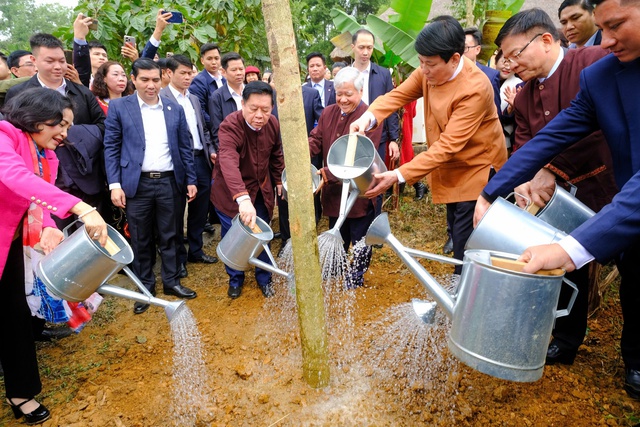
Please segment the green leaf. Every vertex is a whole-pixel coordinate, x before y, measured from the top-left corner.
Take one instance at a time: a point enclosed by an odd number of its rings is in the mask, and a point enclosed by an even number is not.
[[[193,36],[200,42],[203,43],[207,43],[209,40],[209,36],[204,28],[200,27],[195,29],[193,32]]]
[[[397,27],[415,37],[423,28],[428,18],[433,0],[391,0],[391,7],[399,14],[395,16],[391,16],[389,22],[391,22]]]
[[[414,68],[418,68],[420,64],[417,54],[414,47],[415,40],[410,35],[391,24],[374,15],[367,16],[367,23],[376,37],[382,40],[389,50],[399,57]]]
[[[348,31],[352,36],[356,32],[361,29],[366,29],[370,31],[375,35],[375,32],[373,31],[365,25],[361,25],[357,22],[353,16],[347,14],[343,11],[336,8],[331,8],[330,15],[338,31],[343,33]],[[374,44],[374,48],[378,51],[382,53],[385,51],[382,43],[378,37],[375,37]]]
[[[515,0],[506,4],[506,10],[508,10],[512,12],[512,16],[519,12],[523,5],[525,0]]]

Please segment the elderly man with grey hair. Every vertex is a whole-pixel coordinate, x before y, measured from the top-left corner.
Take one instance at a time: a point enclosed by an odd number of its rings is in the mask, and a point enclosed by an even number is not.
[[[328,216],[330,228],[336,223],[339,214],[342,185],[342,181],[333,176],[326,166],[328,151],[334,141],[340,137],[349,133],[350,124],[362,115],[369,108],[362,100],[364,77],[356,68],[347,67],[340,70],[335,77],[334,82],[336,98],[336,103],[326,107],[321,115],[317,125],[309,136],[309,144],[311,157],[321,153],[325,167],[320,170],[324,183],[321,199],[324,214]],[[375,210],[371,199],[359,198],[351,210],[340,230],[346,252],[351,244],[355,244],[364,237],[369,226],[375,217]],[[353,287],[362,286],[364,278],[364,273],[368,268],[371,256],[371,248],[356,255],[353,271],[349,284]],[[365,133],[372,140],[377,150],[380,142],[382,126]]]

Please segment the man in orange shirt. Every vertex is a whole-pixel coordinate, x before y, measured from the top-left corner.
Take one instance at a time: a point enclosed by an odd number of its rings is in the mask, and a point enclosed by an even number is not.
[[[414,71],[409,78],[396,89],[376,99],[362,117],[352,124],[350,131],[362,133],[379,123],[399,108],[416,99],[424,96],[425,124],[429,149],[395,170],[375,175],[377,182],[374,188],[365,193],[365,197],[376,197],[397,181],[412,184],[427,175],[431,187],[434,203],[445,203],[447,207],[447,219],[451,227],[455,258],[462,259],[466,242],[473,229],[473,214],[477,197],[488,180],[493,169],[499,169],[508,159],[502,130],[495,105],[493,89],[487,76],[471,61],[463,56],[465,45],[465,37],[463,29],[453,17],[443,16],[437,18],[423,29],[416,39],[415,47],[420,59],[420,69]],[[460,273],[462,267],[456,266],[456,273]]]

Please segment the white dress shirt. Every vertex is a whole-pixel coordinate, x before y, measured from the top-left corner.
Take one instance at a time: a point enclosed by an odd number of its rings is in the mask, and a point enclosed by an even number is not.
[[[142,165],[141,172],[159,172],[172,171],[173,167],[163,109],[162,99],[158,96],[158,103],[154,105],[148,105],[136,94],[140,108],[144,130],[145,142],[145,153]]]
[[[369,96],[369,82],[371,67],[371,62],[370,62],[365,70],[361,71],[361,73],[364,78],[363,90],[362,101],[366,103],[368,105],[370,105]]]
[[[242,92],[244,88],[243,84],[239,94],[232,89],[227,82],[227,86],[231,94],[234,101],[236,102],[237,110],[238,111],[242,109]]]
[[[188,89],[184,96],[170,84],[168,87],[179,104],[183,107],[190,132],[192,136],[194,150],[203,150],[203,145],[200,138],[197,121],[196,112],[190,99]]]

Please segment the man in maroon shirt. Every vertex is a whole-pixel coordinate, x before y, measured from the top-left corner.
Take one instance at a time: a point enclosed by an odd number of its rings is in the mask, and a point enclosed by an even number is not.
[[[310,153],[312,157],[321,154],[323,158],[323,164],[327,166],[327,156],[329,149],[335,140],[341,136],[349,134],[349,126],[367,110],[368,106],[362,100],[364,78],[359,70],[353,67],[346,67],[339,71],[334,80],[336,103],[326,107],[321,115],[317,125],[311,133],[309,139]],[[354,205],[340,230],[345,250],[363,238],[375,216],[374,204],[370,198],[359,198]],[[325,183],[323,187],[321,196],[323,213],[329,217],[329,226],[333,228],[339,215],[342,186],[342,182],[330,173],[326,166],[320,170]],[[354,260],[355,270],[351,278],[350,286],[361,286],[371,258],[371,247],[355,256],[359,258]],[[366,133],[378,149],[380,142],[383,127],[379,126],[374,130]]]
[[[567,108],[578,92],[580,74],[583,69],[609,53],[599,47],[566,50],[560,46],[559,34],[553,22],[545,12],[539,9],[531,9],[519,13],[508,20],[498,35],[496,42],[504,53],[504,58],[511,63],[511,69],[526,83],[514,100],[515,117],[517,126],[513,147],[515,151],[524,145],[563,109]],[[555,190],[556,184],[563,186],[570,184],[577,186],[576,197],[596,212],[609,203],[617,191],[614,179],[610,152],[601,130],[597,131],[564,151],[537,173],[533,180],[517,188],[516,193],[525,195],[535,204],[542,207],[548,202]],[[551,364],[557,363],[572,364],[585,335],[587,324],[589,269],[588,265],[566,276],[578,285],[579,291],[577,299],[569,316],[558,318],[553,333],[554,338],[548,349],[546,363]],[[562,293],[559,306],[566,306],[565,300],[570,296]]]
[[[242,109],[227,116],[221,124],[218,132],[219,144],[217,164],[214,169],[211,199],[220,218],[223,238],[230,228],[232,219],[238,214],[241,221],[250,227],[254,226],[257,216],[269,224],[272,216],[275,198],[274,186],[281,195],[281,175],[284,164],[278,120],[270,114],[273,108],[273,90],[268,84],[261,81],[254,81],[245,86],[242,96]],[[228,292],[229,298],[239,298],[244,280],[244,272],[224,266],[230,278]],[[256,267],[256,280],[265,298],[272,295],[270,280],[272,274]],[[270,262],[264,250],[258,258],[265,262]]]

